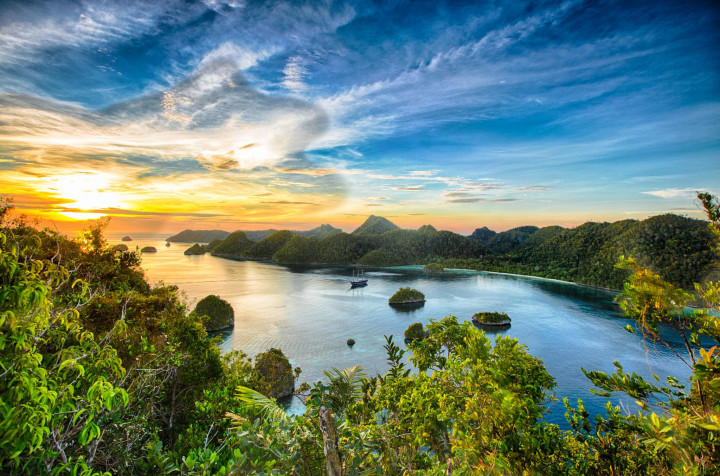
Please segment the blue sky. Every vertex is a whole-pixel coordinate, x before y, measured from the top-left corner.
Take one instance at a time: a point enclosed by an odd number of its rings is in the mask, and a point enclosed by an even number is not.
[[[145,230],[265,228],[269,225],[305,228],[328,222],[350,230],[370,214],[383,215],[408,228],[427,223],[465,233],[483,225],[499,230],[524,224],[573,226],[589,220],[610,221],[672,212],[701,217],[694,200],[695,191],[720,192],[720,7],[712,2],[220,2],[23,2],[3,1],[0,14],[0,188],[15,197],[17,208],[69,228],[83,226],[82,220],[111,215],[113,228]]]

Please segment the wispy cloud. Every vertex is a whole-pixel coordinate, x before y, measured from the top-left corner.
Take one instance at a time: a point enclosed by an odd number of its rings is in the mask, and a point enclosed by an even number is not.
[[[668,189],[649,191],[645,191],[641,193],[645,194],[650,195],[662,198],[666,198],[686,197],[690,198],[696,196],[700,189],[684,188],[668,188]]]

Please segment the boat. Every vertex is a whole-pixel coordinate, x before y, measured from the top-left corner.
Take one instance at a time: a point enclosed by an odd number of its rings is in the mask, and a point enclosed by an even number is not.
[[[361,287],[367,286],[368,282],[368,278],[364,277],[364,272],[363,274],[362,268],[358,273],[356,276],[354,270],[353,272],[353,276],[350,282],[352,288]]]

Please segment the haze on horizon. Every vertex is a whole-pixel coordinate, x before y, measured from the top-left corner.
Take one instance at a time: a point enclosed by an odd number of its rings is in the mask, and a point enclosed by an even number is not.
[[[482,225],[499,231],[521,225],[564,225],[645,217],[669,212],[703,217],[693,202],[696,191],[720,192],[720,6],[713,2],[500,2],[317,2],[197,1],[122,2],[9,0],[0,4],[0,193],[12,196],[19,211],[52,222],[64,232],[84,228],[92,218],[111,217],[110,231],[174,233],[183,229],[309,229],[326,222],[350,232],[372,214],[386,217],[405,229],[427,224],[467,234]]]

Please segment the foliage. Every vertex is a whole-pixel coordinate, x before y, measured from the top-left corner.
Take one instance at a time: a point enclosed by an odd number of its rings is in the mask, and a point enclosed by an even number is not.
[[[424,270],[429,271],[436,272],[440,272],[444,270],[444,268],[442,264],[435,262],[436,263],[431,263],[427,264],[424,266]]]
[[[404,338],[407,340],[412,340],[423,339],[425,335],[424,330],[422,323],[413,323],[408,327],[404,333]]]
[[[261,241],[255,243],[246,249],[243,253],[244,257],[259,259],[271,259],[273,255],[285,245],[294,235],[291,231],[283,230],[274,233]]]
[[[318,262],[317,257],[317,245],[318,241],[315,237],[308,238],[295,235],[280,249],[273,255],[273,260],[279,263],[311,263]]]
[[[714,474],[720,472],[719,434],[720,430],[720,357],[716,352],[720,339],[720,320],[715,313],[720,309],[720,283],[695,284],[695,289],[699,299],[706,307],[686,311],[686,306],[694,296],[668,282],[656,273],[642,267],[632,258],[622,260],[618,266],[631,269],[632,274],[618,300],[626,316],[633,318],[645,339],[667,347],[680,359],[693,370],[690,391],[684,392],[685,386],[673,378],[668,378],[667,386],[659,386],[648,382],[636,374],[626,374],[620,363],[615,362],[616,372],[611,375],[595,371],[585,373],[599,389],[598,393],[609,396],[612,392],[619,391],[634,397],[642,409],[652,413],[640,413],[633,419],[644,442],[652,451],[666,454],[675,471],[685,474]],[[720,239],[720,207],[716,199],[708,194],[699,194],[699,198],[711,220],[709,229],[716,239],[715,250]],[[676,334],[684,346],[684,353],[675,350],[666,338],[665,330]],[[708,340],[713,341],[713,347],[706,348]],[[636,332],[631,326],[627,331]]]
[[[389,303],[394,304],[419,302],[425,300],[425,295],[418,290],[408,287],[404,287],[406,288],[401,288],[389,298]]]
[[[208,320],[204,322],[207,331],[214,331],[234,326],[234,311],[232,307],[229,303],[218,296],[214,295],[208,295],[197,303],[195,310],[196,316],[207,316]]]
[[[719,473],[720,395],[720,285],[709,281],[695,286],[693,295],[686,286],[668,281],[670,263],[658,259],[659,269],[646,270],[642,256],[622,260],[618,273],[631,275],[618,302],[637,325],[629,329],[662,346],[667,332],[675,332],[685,348],[675,351],[693,370],[689,386],[670,377],[665,386],[626,372],[618,361],[614,375],[585,371],[601,395],[621,391],[637,399],[642,411],[630,416],[608,403],[604,415],[590,415],[579,400],[574,406],[565,400],[569,430],[542,421],[555,383],[540,361],[515,339],[499,336],[493,342],[468,323],[451,316],[427,325],[427,337],[402,350],[386,337],[388,372],[368,377],[359,366],[325,371],[323,381],[299,386],[307,407],[302,415],[286,414],[271,397],[292,393],[299,372],[277,348],[257,356],[255,364],[242,352],[221,353],[217,339],[208,338],[204,325],[188,310],[176,286],[148,286],[137,253],[113,249],[104,241],[102,222],[73,239],[27,225],[23,217],[14,218],[7,199],[0,205],[0,468],[4,474],[187,474],[323,474],[330,466],[338,474],[713,474]],[[686,261],[708,272],[702,253],[682,242],[707,235],[683,231],[688,219],[668,218],[650,222],[644,230],[632,221],[582,226],[570,233],[560,229],[521,230],[494,243],[512,248],[506,256],[487,258],[485,245],[472,238],[474,248],[447,232],[394,230],[378,235],[337,234],[320,240],[293,236],[275,255],[293,243],[286,255],[313,261],[321,257],[341,261],[350,256],[357,260],[375,249],[435,261],[434,246],[453,244],[471,266],[515,266],[521,270],[532,270],[551,242],[558,246],[552,272],[608,279],[609,273],[590,274],[586,259],[613,260],[615,236],[624,236],[627,251],[654,252],[629,238],[658,234],[659,256],[670,255],[674,246],[691,255]],[[708,213],[715,251],[720,251],[720,207],[714,197],[703,193],[698,197]],[[699,273],[681,263],[681,278]],[[686,310],[691,301],[704,307]]]

